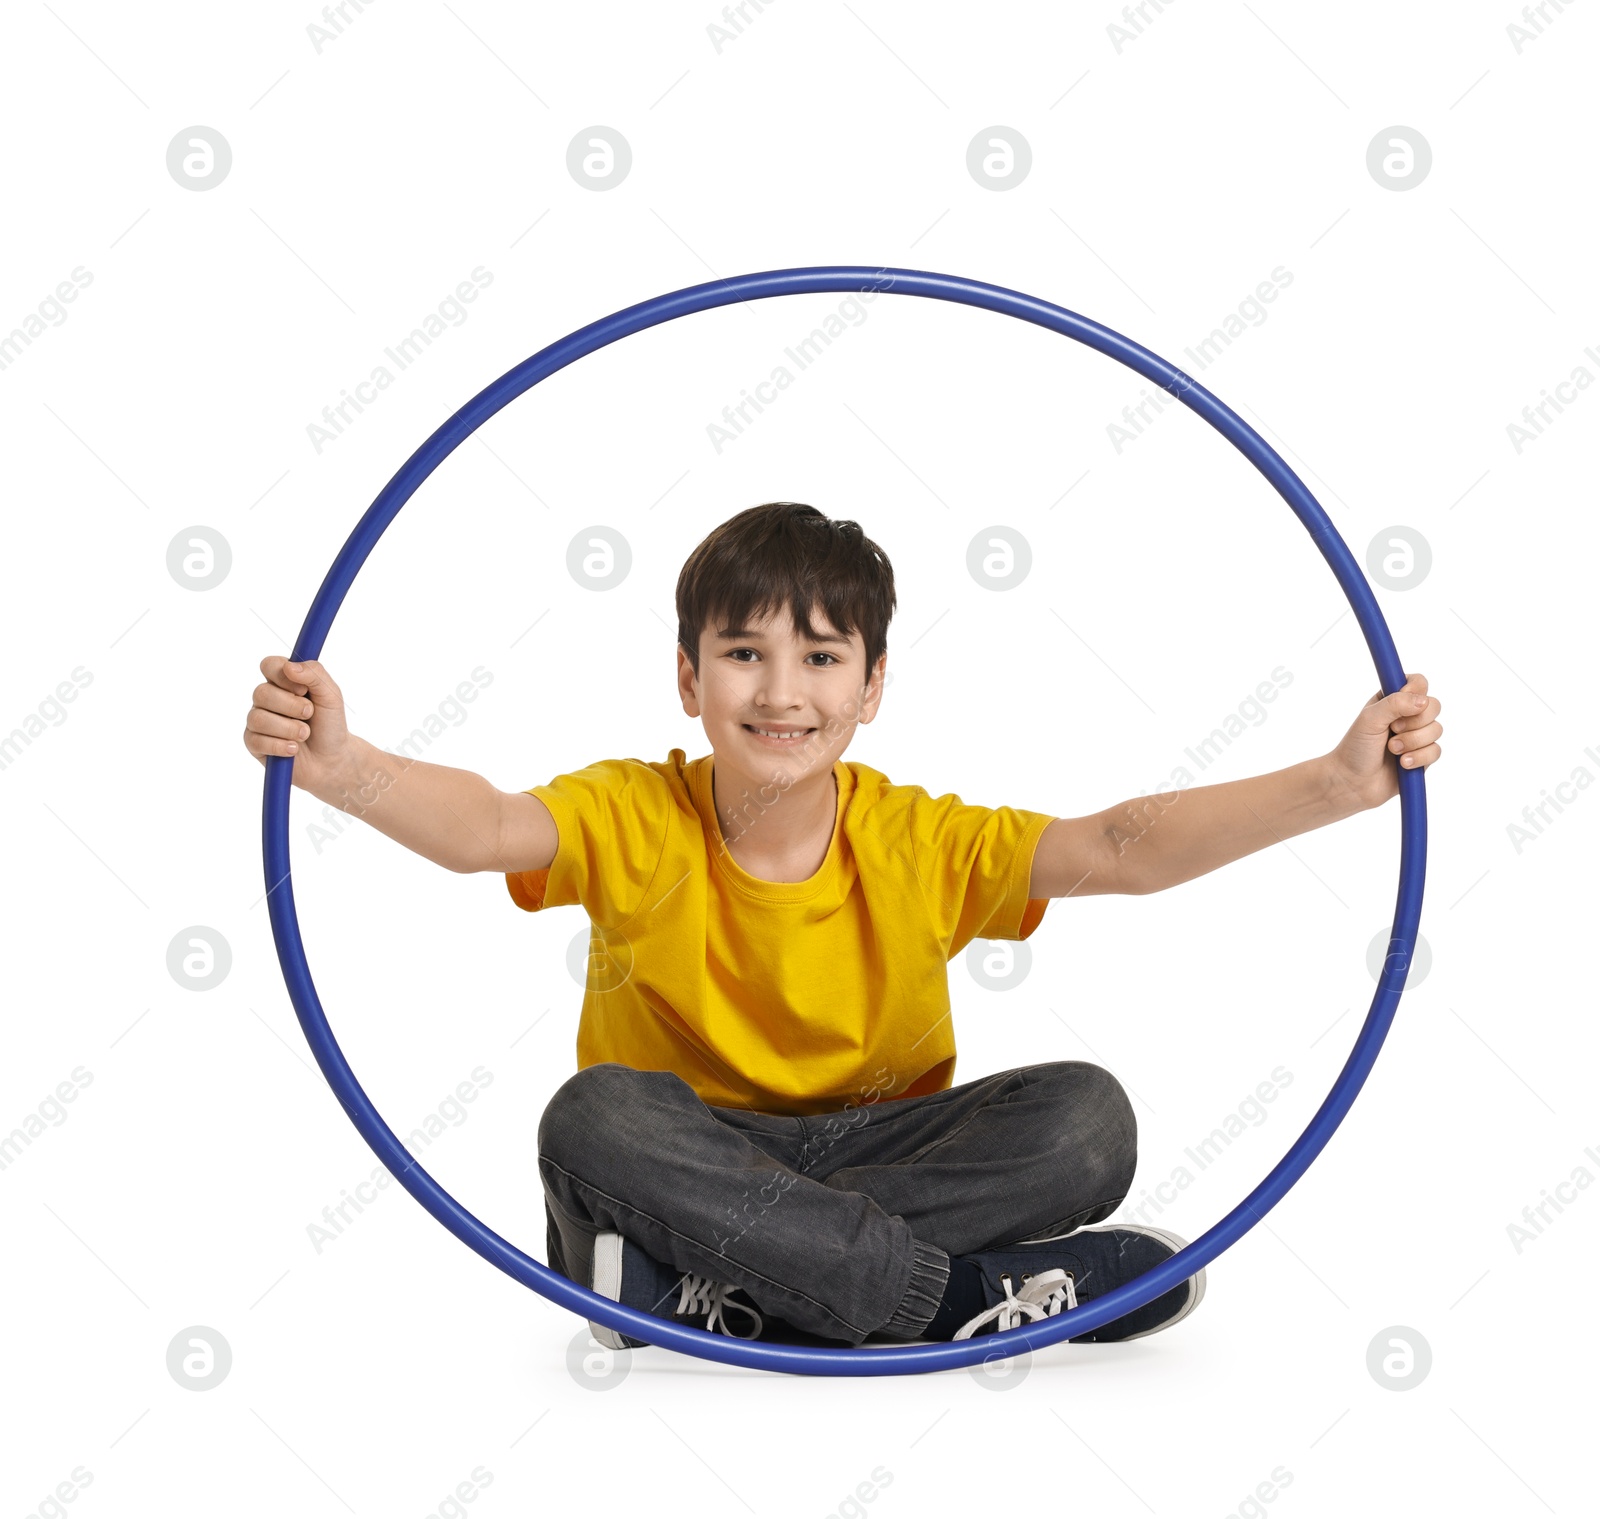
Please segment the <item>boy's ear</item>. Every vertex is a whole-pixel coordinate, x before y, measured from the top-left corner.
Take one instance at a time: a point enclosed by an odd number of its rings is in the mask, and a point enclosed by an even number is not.
[[[677,684],[684,711],[690,717],[699,717],[699,700],[695,687],[697,680],[693,665],[680,643],[676,646],[677,662]]]
[[[862,687],[859,722],[871,722],[875,716],[881,701],[885,682],[886,660],[886,651],[879,659],[874,676]]]

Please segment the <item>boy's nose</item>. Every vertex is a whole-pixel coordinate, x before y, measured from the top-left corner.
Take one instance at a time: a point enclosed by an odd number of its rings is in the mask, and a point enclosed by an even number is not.
[[[787,701],[778,696],[772,698],[758,702],[755,709],[756,714],[752,721],[768,721],[782,725],[800,723],[802,719],[800,703]]]
[[[755,693],[753,704],[755,710],[761,715],[779,719],[796,710],[800,704],[796,692],[791,689],[791,683],[781,678],[773,678]]]

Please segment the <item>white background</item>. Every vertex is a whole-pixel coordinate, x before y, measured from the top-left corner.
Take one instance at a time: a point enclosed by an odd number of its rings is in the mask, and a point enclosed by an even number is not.
[[[718,48],[709,3],[530,8],[479,0],[381,0],[317,46],[312,6],[50,3],[7,8],[0,333],[22,325],[77,268],[93,279],[0,370],[7,571],[0,732],[46,714],[0,772],[9,931],[0,1135],[44,1113],[4,1167],[3,1509],[19,1515],[511,1514],[537,1503],[700,1515],[898,1513],[1070,1505],[1100,1514],[1580,1513],[1588,1497],[1599,1188],[1574,1189],[1517,1248],[1507,1228],[1575,1172],[1597,1178],[1591,862],[1600,803],[1589,786],[1518,847],[1507,828],[1577,770],[1600,776],[1591,664],[1596,394],[1588,388],[1519,452],[1506,428],[1600,345],[1593,291],[1594,12],[1568,6],[1518,49],[1507,5],[1172,5],[1117,41],[1103,7],[771,3]],[[260,658],[288,651],[323,574],[363,510],[415,446],[491,379],[570,330],[636,301],[726,274],[833,263],[927,268],[994,282],[1088,314],[1191,370],[1299,470],[1362,565],[1392,529],[1432,550],[1424,578],[1377,595],[1404,661],[1443,699],[1444,759],[1426,776],[1431,832],[1423,934],[1430,956],[1348,1121],[1281,1207],[1211,1267],[1205,1304],[1171,1332],[1116,1347],[1051,1347],[1005,1389],[965,1370],[885,1381],[771,1376],[646,1349],[603,1394],[567,1369],[579,1321],[493,1270],[393,1186],[319,1251],[307,1229],[377,1164],[316,1070],[284,990],[262,899],[262,772],[240,741]],[[940,302],[882,297],[736,441],[716,451],[706,429],[841,300],[806,296],[730,307],[627,339],[517,400],[428,479],[369,560],[323,649],[362,735],[393,748],[481,666],[493,679],[425,754],[517,790],[601,757],[708,748],[673,696],[674,579],[700,537],[747,504],[791,498],[858,521],[893,559],[900,596],[884,710],[848,755],[937,794],[1076,816],[1153,789],[1279,665],[1293,681],[1199,781],[1261,773],[1328,751],[1378,684],[1329,568],[1266,481],[1195,416],[1175,405],[1119,452],[1106,430],[1147,382],[1043,330]],[[1194,1238],[1261,1179],[1318,1107],[1373,996],[1367,953],[1393,912],[1400,807],[1394,803],[1160,895],[1055,902],[1032,940],[1028,978],[1000,994],[951,965],[961,1080],[1036,1059],[1098,1059],[1135,1092],[1143,1157],[1134,1202],[1281,1066],[1293,1081],[1158,1220]],[[402,1138],[480,1067],[493,1078],[418,1159],[473,1212],[543,1260],[535,1126],[572,1066],[580,989],[566,967],[580,916],[521,914],[498,876],[451,876],[358,823],[314,841],[320,806],[294,793],[294,890],[320,995],[354,1070]],[[306,430],[477,267],[493,276],[466,315],[320,452]],[[629,577],[599,594],[567,573],[567,544],[595,525],[627,540]],[[1027,541],[1031,573],[1002,594],[967,573],[968,543],[996,526]],[[197,193],[167,171],[168,143],[197,125],[231,145],[227,178]],[[594,126],[627,139],[632,171],[601,192],[568,173],[567,144]],[[1427,178],[1397,192],[1367,170],[1368,143],[1397,125],[1432,146]],[[1293,280],[1211,367],[1183,356],[1280,265]],[[202,1393],[167,1371],[168,1344],[195,1325],[232,1349],[228,1377]],[[967,145],[990,127],[1027,139],[1030,173],[998,191],[968,173]],[[1368,1372],[1368,1344],[1394,1325],[1432,1350],[1428,1377],[1402,1392]],[[168,945],[189,929],[231,948],[229,975],[205,992],[168,972]],[[203,592],[168,571],[168,546],[194,529],[228,543],[231,571]]]

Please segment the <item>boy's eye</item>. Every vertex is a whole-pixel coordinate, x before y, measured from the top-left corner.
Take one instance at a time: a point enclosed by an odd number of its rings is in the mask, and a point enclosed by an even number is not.
[[[751,662],[737,657],[744,654],[756,655],[757,651],[746,646],[728,651],[727,657],[737,662],[744,663]],[[815,668],[827,668],[840,662],[837,656],[827,652],[818,650],[811,655],[807,659],[821,657],[829,663]]]

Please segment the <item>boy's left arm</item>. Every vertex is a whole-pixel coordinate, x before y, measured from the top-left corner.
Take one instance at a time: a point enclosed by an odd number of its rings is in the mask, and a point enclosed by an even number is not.
[[[1359,714],[1334,751],[1276,772],[1230,782],[1147,796],[1109,808],[1091,818],[1058,819],[1043,831],[1034,855],[1030,897],[1104,893],[1147,894],[1182,883],[1267,846],[1380,805],[1399,792],[1398,768],[1425,768],[1440,758],[1440,699],[1428,694],[1426,677],[1413,673],[1401,689],[1385,698],[1380,691]]]

